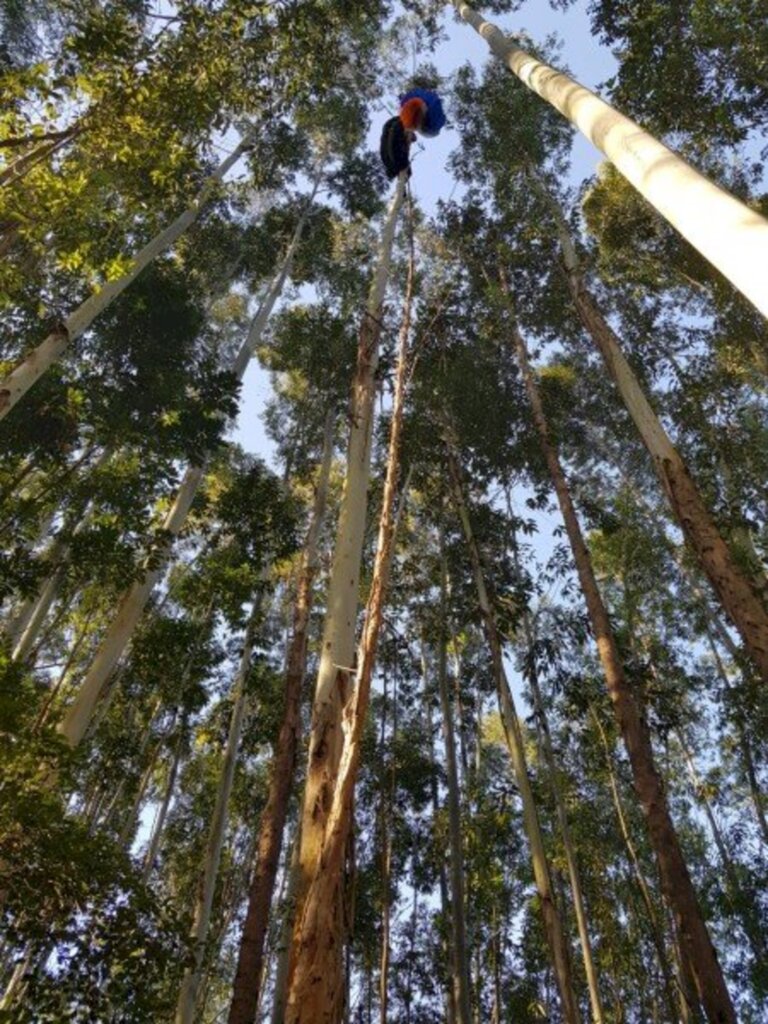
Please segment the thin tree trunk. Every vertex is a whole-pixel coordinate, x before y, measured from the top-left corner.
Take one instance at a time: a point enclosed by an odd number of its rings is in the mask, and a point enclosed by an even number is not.
[[[598,348],[647,449],[673,512],[689,544],[727,614],[738,630],[764,681],[768,683],[768,613],[754,585],[741,571],[699,493],[686,465],[649,402],[622,351],[619,340],[603,315],[593,294],[587,286],[566,220],[558,203],[532,171],[528,177],[551,208],[556,222],[568,284],[579,317]]]
[[[504,667],[502,647],[496,624],[495,614],[485,581],[480,553],[472,528],[464,497],[460,471],[451,443],[448,441],[448,459],[455,509],[463,527],[474,575],[479,604],[491,653],[501,716],[507,745],[523,807],[524,826],[529,845],[536,887],[539,896],[546,935],[561,1001],[563,1015],[568,1024],[579,1024],[581,1018],[574,990],[567,939],[555,900],[548,862],[534,797],[529,778],[522,732]]]
[[[400,339],[400,359],[395,393],[389,453],[374,569],[359,654],[357,687],[348,698],[354,650],[359,580],[365,526],[380,324],[397,218],[405,192],[406,176],[400,174],[383,231],[375,273],[361,330],[354,387],[347,472],[328,596],[328,606],[312,720],[309,761],[302,826],[301,864],[304,886],[294,931],[289,974],[287,1024],[338,1024],[345,1006],[342,957],[344,927],[343,872],[352,818],[352,800],[391,556],[394,529],[393,510],[399,464],[399,445],[401,432],[410,310],[409,300]]]
[[[682,950],[696,981],[697,991],[711,1024],[736,1024],[736,1018],[722,971],[687,868],[667,803],[662,781],[654,761],[649,729],[641,714],[625,675],[607,612],[600,594],[562,467],[552,442],[522,336],[513,324],[513,338],[538,433],[560,506],[615,714],[628,753],[635,785],[648,825],[651,842],[657,857],[665,896],[674,913]]]
[[[117,613],[75,698],[58,729],[73,748],[81,742],[110,674],[125,650],[155,586],[162,576],[171,551],[172,539],[178,535],[183,526],[205,471],[205,466],[189,466],[162,527],[166,539],[160,549],[153,555],[152,562],[155,568],[148,570],[143,578],[133,583],[123,595]],[[319,185],[318,179],[280,267],[260,308],[252,321],[246,338],[233,362],[231,372],[241,381],[287,278],[295,252],[307,221],[310,205]]]
[[[0,420],[4,417],[34,384],[63,354],[71,343],[86,331],[91,324],[138,276],[150,264],[172,246],[196,220],[229,170],[236,164],[253,141],[248,134],[206,181],[193,203],[167,227],[142,248],[133,259],[130,269],[120,277],[103,285],[101,289],[87,299],[50,333],[46,339],[28,354],[0,384]]]
[[[184,717],[180,723],[178,735],[168,772],[161,805],[156,815],[150,840],[143,860],[142,877],[143,882],[148,882],[154,869],[168,812],[175,788],[176,780],[181,761],[182,751],[186,729],[186,721]]]
[[[75,137],[76,133],[72,128],[66,132],[58,133],[59,137],[41,142],[26,153],[18,156],[3,167],[0,173],[0,187],[13,185],[20,180],[31,170],[68,144]]]
[[[450,886],[451,891],[452,975],[453,1001],[456,1008],[456,1024],[471,1024],[470,975],[466,933],[466,909],[459,781],[454,727],[447,675],[447,567],[444,549],[442,527],[440,537],[440,559],[439,636],[437,646],[437,682],[440,701],[448,797]]]
[[[664,980],[666,997],[672,1020],[676,1018],[675,985],[669,963],[662,928],[658,920],[657,911],[636,850],[625,815],[615,774],[609,742],[597,712],[592,707],[591,714],[601,739],[605,755],[612,799],[621,834],[630,864],[645,907],[647,924],[651,937],[660,971]],[[681,996],[686,999],[682,986],[678,986]]]
[[[539,743],[547,768],[559,827],[563,844],[584,964],[594,1024],[603,1024],[604,1019],[596,967],[594,960],[576,853],[573,847],[565,800],[559,777],[545,706],[539,683],[537,667],[533,664],[527,676],[533,700],[534,711],[538,725]],[[527,607],[522,614],[523,630],[529,652],[533,647],[534,637],[529,613]],[[517,555],[515,551],[515,561],[517,565]]]
[[[135,829],[141,806],[149,784],[162,745],[159,741],[153,748],[147,765],[143,773],[134,799],[128,813],[124,816],[118,837],[118,843],[122,846],[132,845]]]
[[[34,954],[31,942],[25,953],[15,966],[0,1000],[0,1011],[8,1012],[23,994],[30,972],[34,958]]]
[[[451,0],[456,12],[485,39],[493,53],[529,88],[549,103],[579,128],[590,141],[607,156],[638,191],[707,259],[767,317],[768,307],[764,268],[768,263],[768,221],[758,213],[707,179],[665,146],[583,86],[521,50],[512,39],[460,0]]]
[[[492,940],[493,966],[493,1002],[491,1018],[491,1024],[501,1024],[502,1018],[502,1007],[503,1003],[501,977],[501,940],[498,907],[494,904],[492,916]]]
[[[42,704],[34,725],[34,730],[38,732],[45,724],[58,697],[68,680],[74,664],[82,646],[87,639],[90,625],[95,613],[92,609],[87,615],[82,629],[75,637],[70,647],[67,658],[55,683],[51,688]]]
[[[202,875],[194,911],[190,937],[193,946],[194,964],[184,973],[175,1015],[176,1024],[193,1024],[209,925],[227,823],[229,806],[247,699],[247,680],[250,669],[255,627],[261,612],[261,599],[256,598],[246,627],[238,670],[232,687],[233,701],[228,737],[223,759],[215,805],[210,825]]]
[[[308,632],[313,599],[313,587],[318,567],[318,541],[324,520],[333,450],[335,415],[331,410],[326,417],[322,454],[294,608],[292,638],[286,658],[283,717],[271,767],[268,797],[261,818],[254,870],[249,889],[248,903],[239,950],[228,1020],[230,1024],[252,1024],[259,998],[265,939],[286,818],[293,785],[301,726],[301,697],[306,671]]]
[[[43,557],[52,568],[51,573],[36,595],[25,602],[8,631],[12,644],[12,661],[23,661],[36,642],[50,608],[56,598],[63,576],[61,565],[68,555],[70,540],[82,530],[91,501],[87,496],[67,512],[63,527],[51,543]],[[104,448],[90,469],[89,476],[97,473],[111,457],[112,448]]]
[[[273,991],[273,999],[271,1024],[284,1024],[287,1005],[288,979],[290,960],[291,940],[297,907],[297,899],[300,887],[300,835],[297,827],[292,846],[284,913],[280,928]]]
[[[389,972],[391,956],[391,886],[393,842],[391,817],[394,807],[396,783],[396,762],[394,747],[397,737],[397,679],[395,674],[393,681],[392,710],[392,728],[390,760],[387,789],[382,781],[381,812],[381,878],[382,892],[381,943],[379,982],[380,1024],[387,1024],[389,1008]],[[380,747],[384,751],[386,740],[386,687],[385,685]]]
[[[716,846],[725,876],[724,889],[730,900],[732,912],[737,916],[741,923],[754,957],[758,963],[766,962],[766,945],[760,922],[760,915],[751,895],[743,890],[736,867],[704,786],[699,776],[693,757],[682,730],[678,728],[675,733],[688,769],[692,791],[702,807]]]
[[[428,679],[429,675],[425,647],[422,640],[421,662],[424,691],[424,711],[429,743],[429,751],[433,766],[430,776],[430,784],[433,812],[433,816],[436,820],[440,810],[438,787],[436,773],[436,759],[433,740],[433,726],[428,688]],[[447,931],[441,944],[444,958],[444,966],[449,976],[449,982],[445,990],[446,1019],[449,1024],[456,1024],[456,1010],[453,987],[451,983],[449,967],[453,962],[453,951]],[[440,850],[438,857],[438,874],[441,916],[444,922],[450,921],[451,910],[444,858]]]
[[[763,843],[768,845],[768,825],[764,805],[764,795],[758,783],[756,768],[750,742],[746,732],[740,712],[736,711],[732,717],[734,727],[753,806]],[[726,692],[733,693],[734,688],[730,681],[710,628],[708,620],[707,627],[707,640],[714,659],[718,674]],[[708,610],[704,604],[704,613],[709,619]]]

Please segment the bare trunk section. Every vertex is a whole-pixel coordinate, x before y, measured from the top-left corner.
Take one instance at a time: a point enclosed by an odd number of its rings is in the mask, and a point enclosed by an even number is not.
[[[167,776],[161,804],[156,815],[149,843],[143,860],[142,873],[142,881],[148,882],[153,872],[157,858],[168,812],[175,788],[176,780],[181,761],[183,747],[186,731],[186,718],[182,718],[178,731],[178,734]]]
[[[320,665],[315,696],[301,836],[301,868],[302,888],[291,950],[286,1021],[290,1024],[338,1024],[343,1012],[344,992],[342,955],[344,931],[343,873],[346,852],[351,833],[352,800],[386,587],[393,537],[393,508],[398,472],[398,455],[405,381],[404,365],[400,365],[394,403],[390,447],[374,569],[358,663],[358,681],[352,697],[347,694],[352,674],[360,571],[365,525],[381,314],[393,246],[396,223],[405,192],[406,178],[404,172],[398,179],[382,235],[375,273],[361,330],[354,383],[347,472],[330,583]],[[405,358],[409,325],[404,323],[400,343],[401,358]]]
[[[92,718],[97,703],[112,671],[125,650],[155,586],[162,576],[171,552],[172,541],[181,531],[205,471],[205,466],[189,466],[186,472],[173,504],[163,524],[166,539],[151,561],[155,566],[123,594],[117,613],[75,698],[58,729],[73,748],[80,743]],[[319,185],[318,179],[283,260],[258,311],[251,323],[247,336],[233,362],[231,370],[241,381],[289,274],[293,258],[305,226],[311,203]]]
[[[619,339],[606,320],[586,283],[566,220],[556,200],[533,173],[529,171],[529,178],[548,203],[555,217],[569,288],[579,317],[602,355],[606,365],[617,386],[623,401],[650,455],[672,510],[688,542],[727,614],[738,630],[764,681],[768,683],[768,613],[756,589],[739,567],[704,503],[685,464],[646,397],[621,349]]]
[[[764,805],[765,797],[759,785],[752,747],[740,712],[738,711],[730,716],[735,730],[743,768],[747,781],[754,810],[763,843],[768,846],[768,824]],[[702,601],[703,610],[707,619],[707,640],[722,684],[726,692],[733,693],[734,688],[729,678],[713,636],[711,628],[712,622],[706,602]],[[727,632],[723,631],[727,637]]]
[[[592,296],[582,283],[581,290],[574,288],[574,302],[585,325],[598,345],[653,461],[671,506],[687,540],[727,614],[738,630],[764,681],[768,683],[768,613],[752,585],[738,567],[729,548],[710,515],[683,460],[669,438],[644,395],[618,344],[618,340],[604,318]]]
[[[740,881],[738,871],[707,794],[706,786],[702,784],[694,759],[682,729],[676,728],[674,732],[686,763],[693,793],[703,809],[718,852],[724,874],[724,889],[731,905],[731,911],[740,921],[753,955],[757,963],[764,962],[766,958],[766,946],[761,924],[759,911],[750,892],[745,891]]]
[[[383,899],[381,921],[381,948],[379,970],[379,986],[380,1024],[387,1024],[389,1008],[389,974],[391,955],[391,898],[392,856],[393,844],[391,816],[394,808],[396,784],[396,760],[393,752],[390,760],[387,789],[383,790],[381,801],[381,879]],[[397,737],[397,680],[393,679],[392,714],[392,741],[393,747]],[[386,740],[386,685],[385,683],[380,746],[383,751]]]
[[[447,674],[447,567],[442,529],[440,533],[440,559],[439,634],[437,650],[437,682],[440,701],[448,797],[450,886],[451,890],[452,976],[452,997],[456,1012],[456,1024],[471,1024],[470,974],[466,932],[466,907],[459,779],[457,763],[455,734]]]
[[[651,937],[660,971],[664,981],[666,998],[672,1021],[676,1018],[677,1008],[675,1000],[676,985],[670,967],[664,940],[663,924],[659,922],[657,912],[625,815],[612,760],[611,747],[597,712],[592,707],[591,714],[596,725],[604,749],[613,805],[628,858],[644,904],[646,921]],[[683,985],[679,984],[677,988],[682,999],[686,999]],[[686,1004],[686,1011],[693,1009]]]
[[[56,599],[63,577],[62,564],[69,554],[70,539],[80,533],[84,526],[91,501],[87,499],[67,515],[66,524],[59,535],[53,540],[45,556],[46,560],[53,568],[51,573],[36,595],[25,603],[9,632],[13,640],[12,661],[23,661],[27,656],[35,644],[51,607]],[[111,457],[111,449],[105,448],[91,468],[91,473],[97,472]]]
[[[424,689],[424,711],[429,743],[429,751],[433,766],[437,765],[433,740],[433,726],[428,688],[428,667],[425,648],[422,640],[421,661]],[[439,856],[439,875],[440,907],[443,920],[448,922],[451,911],[444,857]],[[446,1019],[449,1024],[456,1024],[456,1011],[453,987],[450,983],[445,990]],[[433,767],[430,780],[433,815],[436,819],[440,809],[437,778]],[[441,944],[446,967],[453,963],[452,947],[447,935]]]
[[[87,299],[48,335],[0,384],[0,419],[6,416],[19,400],[66,350],[70,344],[86,331],[91,324],[138,276],[146,267],[173,245],[197,219],[223,178],[251,144],[251,137],[247,135],[206,181],[193,203],[165,229],[157,235],[136,254],[129,270],[119,278],[105,283],[102,288]]]
[[[672,225],[767,317],[768,307],[764,268],[768,263],[768,220],[710,181],[648,133],[583,86],[521,50],[514,41],[460,0],[451,0],[456,12],[485,39],[493,53],[529,88],[554,107],[583,132],[586,137],[609,158],[627,179]]]
[[[247,680],[250,669],[255,627],[261,611],[261,600],[256,598],[245,632],[238,670],[232,687],[233,701],[228,737],[223,759],[219,785],[205,853],[203,871],[194,911],[191,932],[194,954],[194,964],[183,976],[175,1017],[176,1024],[193,1024],[212,907],[228,816],[228,811],[247,700]]]
[[[271,1024],[285,1024],[285,1018],[287,1002],[287,990],[290,959],[291,940],[297,905],[297,901],[300,879],[300,835],[297,827],[292,846],[286,891],[284,916],[280,926],[275,973],[271,1019]]]
[[[508,683],[504,666],[502,644],[497,630],[495,613],[485,581],[481,556],[472,528],[464,497],[460,469],[450,440],[448,446],[448,460],[455,508],[463,528],[472,566],[479,603],[491,654],[501,716],[507,745],[522,803],[525,832],[528,840],[536,887],[539,896],[544,926],[559,993],[564,1020],[570,1024],[579,1024],[581,1018],[574,988],[567,940],[555,900],[550,871],[534,797],[529,778],[522,733],[511,690]]]
[[[683,954],[694,976],[699,997],[711,1024],[736,1024],[735,1014],[715,950],[699,905],[668,807],[662,781],[655,764],[649,729],[640,712],[624,672],[608,615],[600,594],[563,470],[551,439],[543,408],[530,366],[524,339],[513,325],[513,339],[540,440],[560,506],[619,729],[627,749],[636,790],[647,821],[652,845],[657,857],[665,897],[673,911]]]
[[[301,697],[306,671],[309,622],[312,608],[313,587],[318,567],[318,542],[324,519],[333,450],[335,416],[331,411],[326,418],[322,455],[316,487],[314,503],[307,535],[294,608],[292,637],[286,661],[283,717],[271,767],[268,797],[261,819],[254,870],[249,889],[248,903],[239,950],[228,1020],[230,1024],[252,1024],[258,1003],[263,971],[264,946],[288,807],[294,780],[296,759],[301,729]]]
[[[539,684],[537,666],[533,665],[527,677],[532,694],[534,710],[538,724],[539,745],[547,767],[559,827],[562,838],[589,993],[593,1024],[603,1024],[604,1018],[596,966],[594,960],[576,853],[573,847],[564,794],[559,781],[559,773],[556,761],[543,696]],[[522,615],[523,631],[529,651],[533,648],[534,638],[530,615],[526,607]],[[516,565],[518,560],[515,552]]]

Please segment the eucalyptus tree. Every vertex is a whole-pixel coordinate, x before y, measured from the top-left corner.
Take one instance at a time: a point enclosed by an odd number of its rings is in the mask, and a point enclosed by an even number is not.
[[[161,577],[164,564],[170,554],[168,541],[181,531],[204,474],[204,465],[193,464],[187,469],[171,506],[162,524],[165,539],[161,541],[158,551],[148,557],[140,579],[124,592],[119,603],[117,613],[101,644],[94,661],[60,727],[62,733],[73,746],[81,741],[107,679],[123,652],[154,587]],[[241,380],[290,271],[292,258],[304,228],[307,212],[306,208],[298,221],[292,240],[263,300],[251,322],[246,336],[232,362],[231,371],[236,380]]]
[[[382,310],[388,279],[397,222],[406,187],[405,175],[398,177],[383,227],[359,334],[357,364],[354,372],[346,483],[341,508],[328,594],[320,665],[313,706],[308,773],[302,812],[300,864],[306,888],[300,895],[292,944],[287,1010],[287,1020],[336,1020],[343,1004],[341,945],[343,903],[340,852],[334,843],[332,869],[324,879],[321,869],[331,811],[342,798],[333,820],[343,826],[349,794],[339,786],[341,757],[349,748],[343,743],[342,719],[352,680],[360,569],[365,526],[376,381]]]
[[[534,417],[563,515],[617,720],[632,764],[634,782],[645,813],[658,860],[666,897],[675,914],[683,955],[694,977],[698,994],[709,1021],[736,1020],[735,1015],[716,954],[704,921],[663,792],[663,783],[654,763],[649,731],[627,681],[606,610],[601,598],[561,466],[549,439],[549,432],[524,343],[518,329],[512,322],[509,326],[526,383]]]
[[[341,16],[334,6],[321,1],[297,20],[290,5],[277,4],[254,12],[251,5],[233,1],[213,10],[195,5],[180,13],[179,24],[160,45],[171,50],[166,61],[158,60],[159,71],[138,95],[147,99],[147,124],[164,142],[163,127],[169,119],[179,139],[178,147],[169,149],[179,165],[187,155],[195,165],[195,148],[210,145],[213,132],[254,114],[265,121],[264,130],[243,128],[243,142],[202,182],[194,180],[169,224],[166,204],[159,207],[166,225],[161,229],[146,223],[140,199],[135,222],[117,219],[112,233],[101,232],[105,240],[115,233],[131,239],[131,249],[110,247],[112,252],[89,262],[88,251],[103,239],[79,238],[69,258],[57,253],[61,266],[75,272],[76,281],[63,294],[94,292],[81,303],[59,296],[50,333],[7,377],[0,388],[3,417],[17,401],[157,255],[168,249],[194,221],[224,176],[246,150],[255,134],[260,152],[254,165],[256,172],[269,167],[269,139],[276,112],[268,108],[275,96],[283,97],[280,114],[287,112],[301,94],[313,97],[314,111],[334,86],[325,73],[326,65],[316,56],[321,49],[326,59],[334,46],[341,62],[350,59],[357,46],[375,30],[384,11],[380,4]],[[173,190],[178,182],[179,167],[163,168],[158,159],[141,174],[127,175],[127,182],[153,177]],[[294,46],[284,51],[275,43],[289,27]],[[161,94],[167,117],[158,116],[150,100]],[[150,188],[149,199],[142,204],[154,210],[156,199]],[[204,86],[198,78],[202,60],[206,69]],[[82,267],[86,274],[85,288],[76,276]],[[133,113],[130,101],[125,114],[129,124]],[[136,251],[137,235],[146,243]],[[93,181],[87,170],[79,180]],[[102,211],[99,204],[92,213],[98,218]],[[101,206],[109,210],[109,201],[101,199]],[[67,304],[73,311],[67,315],[62,310]],[[86,132],[78,140],[91,141]],[[97,152],[96,161],[103,161],[103,153]],[[183,124],[182,111],[190,122]],[[25,336],[21,348],[29,346]]]
[[[551,248],[555,238],[561,250],[567,288],[578,316],[599,351],[650,454],[664,490],[685,535],[762,675],[766,675],[764,632],[768,632],[768,613],[753,580],[742,570],[701,497],[684,462],[643,391],[589,285],[575,242],[552,181],[563,169],[570,139],[549,111],[537,111],[527,93],[510,96],[500,79],[501,69],[491,67],[479,95],[484,97],[488,107],[477,104],[478,90],[472,89],[473,103],[464,103],[461,108],[469,120],[463,154],[456,160],[460,172],[485,182],[502,220],[489,233],[499,252],[513,252],[518,259],[505,269],[503,257],[492,272],[486,259],[484,272],[502,276],[501,287],[530,259],[528,275],[514,283],[515,299],[526,288],[524,303],[535,303],[535,318],[530,319],[532,330],[541,331],[545,323],[552,324],[552,307],[530,295],[541,272],[560,291],[563,283],[553,280],[561,271],[557,255]],[[517,236],[512,225],[519,223],[522,206],[539,239],[548,230],[535,249]],[[516,131],[500,138],[494,119],[513,117]],[[548,246],[550,263],[538,248]],[[474,82],[474,76],[467,74],[467,86]],[[502,219],[510,213],[515,221]]]
[[[247,710],[247,680],[256,633],[262,613],[262,595],[256,591],[245,630],[239,664],[231,692],[232,709],[226,747],[222,761],[221,776],[212,817],[197,900],[194,909],[191,936],[194,947],[194,965],[184,975],[175,1018],[185,1024],[193,1020],[201,982],[201,971],[222,850],[241,734]],[[293,510],[283,497],[277,484],[262,468],[255,465],[244,482],[237,481],[217,504],[234,533],[233,542],[242,548],[240,559],[256,573],[260,566],[266,576],[271,565],[287,557],[293,546]]]
[[[642,32],[638,23],[639,4],[619,4],[612,0],[600,0],[589,9],[593,27],[601,41],[615,49],[618,55],[618,69],[610,90],[620,106],[661,134],[681,136],[704,148],[715,144],[733,146],[766,124],[766,104],[761,62],[766,42],[765,29],[752,0],[730,0],[719,9],[702,8],[692,2],[683,2],[674,13],[664,8],[643,11]]]
[[[706,178],[680,157],[587,89],[521,49],[516,41],[485,20],[467,4],[455,0],[454,5],[460,16],[486,39],[491,49],[521,81],[581,129],[590,141],[605,153],[630,182],[716,267],[765,315],[768,310],[754,262],[764,257],[768,240],[768,220]],[[702,206],[707,208],[706,222],[699,216]],[[727,250],[721,245],[721,236],[729,239]]]

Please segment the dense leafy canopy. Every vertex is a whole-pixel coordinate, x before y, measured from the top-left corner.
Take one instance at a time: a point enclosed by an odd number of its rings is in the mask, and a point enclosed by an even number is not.
[[[476,577],[478,554],[519,717],[521,746],[581,1016],[606,1024],[687,1023],[707,1019],[609,693],[567,536],[514,338],[526,340],[547,426],[580,521],[627,684],[648,733],[687,870],[740,1021],[761,1024],[768,1010],[768,699],[757,661],[709,582],[584,318],[562,238],[569,239],[580,276],[682,458],[737,569],[766,612],[768,542],[768,328],[760,315],[607,164],[582,181],[572,168],[573,128],[498,64],[447,66],[440,41],[469,32],[446,3],[336,0],[0,1],[0,367],[3,377],[87,298],[131,269],[135,254],[187,210],[190,224],[83,332],[0,424],[0,522],[0,1020],[156,1022],[175,1019],[183,979],[196,970],[195,1021],[211,1024],[228,1016],[250,888],[257,873],[276,771],[288,772],[269,916],[258,1020],[278,1023],[297,891],[291,863],[299,828],[312,700],[345,475],[359,342],[372,329],[366,299],[389,195],[370,137],[397,93],[414,84],[441,89],[456,140],[437,206],[418,205],[423,180],[441,180],[425,146],[397,238],[385,303],[374,318],[382,336],[360,602],[373,590],[376,525],[387,471],[401,309],[411,314],[396,537],[343,873],[347,1021],[469,1024],[452,994],[466,984],[475,1021],[574,1024],[564,1011],[521,779],[510,764],[510,724],[497,703],[499,665]],[[559,67],[558,12],[578,2],[617,63],[604,94],[758,211],[768,212],[761,143],[768,105],[768,22],[761,0],[551,0],[551,37],[523,45]],[[61,730],[137,592],[150,585],[106,677],[82,743],[67,744]],[[251,426],[262,411],[272,464],[232,440],[235,418]],[[290,718],[291,649],[303,608],[306,618],[296,720]],[[524,2],[482,4],[513,35],[526,14]],[[233,369],[247,338],[259,367],[256,386]],[[243,156],[221,181],[210,176],[242,140]],[[188,512],[175,521],[179,490],[198,474]],[[580,884],[589,944],[579,930],[573,873]],[[202,942],[192,938],[207,893],[209,908]],[[288,728],[300,753],[280,768]],[[279,307],[251,338],[274,289]],[[328,486],[323,475],[324,435],[331,447]]]

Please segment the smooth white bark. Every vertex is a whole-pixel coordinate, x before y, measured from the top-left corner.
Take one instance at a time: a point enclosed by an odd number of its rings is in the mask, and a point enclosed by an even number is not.
[[[764,315],[768,316],[768,220],[698,172],[683,159],[582,85],[523,51],[497,27],[483,18],[468,3],[452,0],[457,13],[485,39],[491,49],[524,84],[563,114],[604,154],[642,195]]]
[[[36,595],[25,603],[9,632],[12,642],[12,661],[21,661],[25,659],[38,638],[49,611],[58,594],[63,577],[61,564],[68,555],[70,543],[61,533],[52,542],[44,558],[53,566],[53,570]],[[68,523],[64,533],[71,527],[73,520],[78,520],[72,532],[73,538],[83,530],[91,500],[85,500],[67,517]],[[91,473],[97,472],[111,458],[111,450],[107,448],[101,454],[92,467]]]
[[[111,672],[124,652],[155,585],[161,578],[171,550],[170,541],[180,532],[204,474],[204,466],[188,468],[171,509],[162,525],[169,539],[163,552],[155,556],[154,562],[156,566],[124,593],[115,618],[112,622],[76,697],[59,726],[59,731],[73,747],[80,744]],[[284,286],[309,213],[309,203],[298,224],[287,252],[269,290],[251,324],[247,335],[232,365],[232,372],[241,380]],[[312,198],[318,188],[316,183]]]
[[[150,570],[141,580],[134,582],[121,599],[117,613],[100,645],[99,649],[76,696],[57,729],[73,748],[77,746],[83,738],[108,678],[122,654],[144,610],[154,587],[164,574],[164,565]],[[203,467],[190,467],[187,471],[172,506],[163,523],[163,529],[172,537],[178,534],[194,499],[203,474]]]
[[[244,636],[240,661],[233,688],[233,702],[227,744],[225,749],[216,801],[210,825],[203,870],[203,875],[194,910],[191,938],[194,948],[194,967],[185,972],[176,1009],[176,1024],[193,1024],[211,912],[227,823],[228,811],[246,705],[246,684],[251,663],[254,625],[258,612],[255,606]]]
[[[120,277],[103,285],[52,331],[44,341],[29,353],[0,384],[0,420],[5,416],[53,363],[59,359],[72,341],[76,340],[107,307],[124,291],[148,265],[170,248],[197,219],[217,186],[251,143],[251,136],[246,136],[229,156],[217,168],[206,181],[192,204],[166,228],[146,244],[135,256],[129,270]]]
[[[347,472],[343,493],[327,602],[327,608],[315,698],[316,704],[326,700],[335,685],[339,667],[347,669],[352,666],[355,650],[355,630],[359,601],[359,581],[366,516],[366,507],[369,479],[374,396],[372,384],[378,360],[378,331],[374,331],[377,343],[369,355],[367,392],[355,406],[349,440]],[[401,176],[398,180],[382,234],[376,266],[366,306],[366,317],[379,321],[389,273],[396,226],[405,191],[405,179]]]

